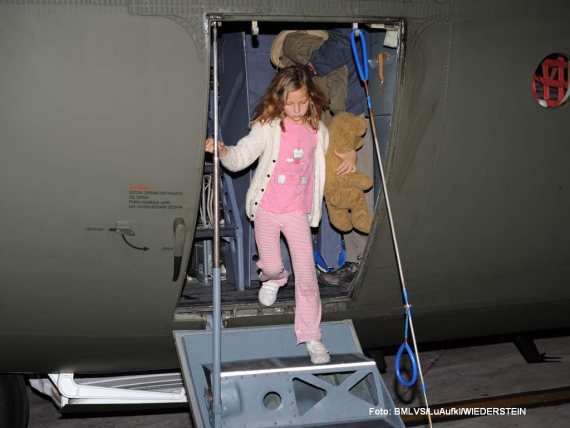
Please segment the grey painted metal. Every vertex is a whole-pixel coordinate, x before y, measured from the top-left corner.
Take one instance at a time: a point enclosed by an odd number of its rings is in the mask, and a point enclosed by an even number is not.
[[[221,286],[220,267],[213,268],[214,275],[213,280],[214,284],[213,291],[214,294],[213,299],[214,304],[213,313],[213,332],[212,337],[213,359],[213,369],[212,378],[213,383],[212,387],[213,401],[213,411],[214,421],[213,426],[217,428],[221,427],[221,416],[222,412],[221,401],[221,380],[220,376],[221,370],[221,349],[222,343],[221,328]]]
[[[520,328],[536,329],[546,325],[568,326],[568,319],[556,319],[553,307],[568,307],[570,296],[562,286],[569,245],[558,238],[570,232],[567,222],[561,221],[561,213],[570,213],[569,200],[560,194],[568,185],[568,175],[558,157],[566,158],[570,154],[562,123],[568,119],[569,107],[547,112],[534,102],[530,89],[530,78],[543,53],[553,49],[546,38],[533,38],[525,48],[511,44],[512,39],[525,40],[530,32],[523,16],[539,16],[540,23],[532,33],[558,28],[557,50],[568,50],[569,32],[550,9],[541,9],[538,2],[518,3],[514,14],[490,1],[479,5],[493,14],[486,20],[466,2],[453,2],[452,22],[427,22],[421,31],[408,32],[402,90],[391,139],[395,143],[389,155],[388,178],[396,218],[401,227],[402,256],[406,265],[418,331],[423,340],[515,331]],[[379,224],[368,251],[370,261],[365,276],[360,278],[357,300],[353,310],[376,346],[387,339],[374,337],[374,325],[391,316],[401,299],[393,291],[397,287],[395,263],[386,259],[391,245],[386,224]],[[529,189],[540,189],[537,202],[529,203]],[[559,4],[564,16],[570,15],[567,5]]]
[[[8,364],[26,365],[33,361],[51,371],[78,364],[89,371],[131,364],[123,349],[108,350],[117,357],[107,359],[78,345],[82,338],[90,338],[94,344],[115,341],[136,350],[140,341],[167,343],[161,365],[175,365],[173,350],[168,344],[171,321],[185,275],[172,282],[175,240],[173,222],[181,217],[187,226],[182,265],[187,266],[197,212],[202,160],[195,152],[203,133],[207,107],[207,84],[208,72],[206,64],[197,60],[197,51],[188,33],[173,20],[155,16],[142,17],[129,14],[125,3],[107,2],[37,2],[1,1],[0,6],[0,50],[3,60],[0,69],[0,123],[2,195],[0,282],[0,338],[2,349],[13,337],[19,345],[0,357],[0,371],[8,370]],[[129,221],[135,236],[125,238],[133,245],[150,248],[147,252],[129,248],[120,235],[110,231],[118,221]],[[21,350],[28,338],[46,338],[41,357]],[[143,357],[128,352],[139,369],[160,354],[159,347]]]
[[[221,428],[221,416],[222,412],[221,403],[221,381],[220,377],[221,365],[221,304],[220,245],[220,166],[218,142],[219,138],[218,87],[218,36],[217,38],[218,23],[214,21],[212,24],[213,70],[213,99],[214,121],[214,193],[214,239],[213,270],[214,275],[213,282],[213,333],[212,337],[213,351],[213,377],[212,381],[213,403],[213,428]]]
[[[394,415],[394,406],[373,361],[363,356],[351,321],[322,323],[323,341],[331,353],[331,364],[316,366],[311,364],[304,345],[295,346],[295,337],[292,325],[225,329],[222,333],[224,339],[222,353],[222,388],[223,426],[232,427],[293,426],[332,426],[339,423],[376,420],[384,422],[391,426],[403,426],[399,418]],[[211,331],[175,331],[174,333],[195,423],[199,428],[212,426],[207,392],[211,385],[211,348],[206,345],[210,341]],[[272,403],[263,404],[264,399],[276,398],[275,393],[282,397],[276,411],[270,410]],[[371,412],[370,408],[386,410]],[[346,372],[355,372],[347,378]]]
[[[344,354],[332,357],[330,364],[318,366],[310,364],[305,357],[276,358],[271,360],[249,361],[242,365],[226,364],[222,367],[222,380],[224,411],[223,427],[266,427],[270,426],[291,427],[334,426],[340,424],[376,421],[386,426],[403,427],[403,423],[395,415],[394,406],[374,362],[358,354]],[[371,416],[371,407],[374,412]]]
[[[181,216],[188,227],[183,263],[187,262],[197,214],[202,170],[201,145],[205,136],[209,72],[206,16],[217,15],[236,21],[257,17],[263,34],[263,20],[307,23],[394,20],[404,23],[403,55],[397,64],[398,76],[386,172],[405,263],[418,334],[425,341],[568,326],[570,291],[568,287],[570,216],[567,127],[570,111],[567,104],[557,109],[543,109],[532,99],[530,80],[539,61],[553,51],[570,52],[570,3],[529,0],[497,2],[491,0],[407,1],[152,1],[39,1],[0,0],[0,177],[2,182],[0,236],[0,371],[47,372],[69,369],[79,373],[170,368],[178,363],[169,337],[172,328],[202,328],[202,319],[173,317],[183,282],[172,283],[173,219]],[[353,318],[363,344],[372,347],[400,342],[402,333],[401,300],[387,222],[381,208],[375,218],[363,268],[355,282],[350,310],[324,314],[330,319]],[[162,191],[183,192],[170,198],[173,209],[129,209],[129,185],[147,185]],[[132,243],[149,246],[147,253],[129,249],[118,235],[105,231],[119,221],[130,221],[136,236]],[[291,322],[293,317],[261,315],[227,320],[228,326]]]

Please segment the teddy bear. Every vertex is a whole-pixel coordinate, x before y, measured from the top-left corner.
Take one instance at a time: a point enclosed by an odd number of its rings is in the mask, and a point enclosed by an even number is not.
[[[329,145],[326,156],[326,173],[324,194],[330,222],[335,228],[342,232],[348,232],[354,229],[364,233],[370,233],[372,217],[366,206],[364,192],[372,187],[373,183],[372,178],[358,171],[342,176],[336,175],[336,170],[343,160],[334,151],[341,153],[359,149],[363,144],[363,136],[367,129],[365,119],[344,111],[334,116],[328,127],[329,133]]]

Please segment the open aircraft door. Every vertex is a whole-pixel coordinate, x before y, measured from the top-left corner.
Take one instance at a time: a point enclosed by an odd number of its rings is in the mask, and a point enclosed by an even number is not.
[[[219,138],[218,93],[218,55],[217,22],[212,22],[212,29],[214,145],[214,223],[213,284],[212,288],[213,302],[211,321],[204,331],[175,330],[174,335],[194,423],[197,427],[276,426],[283,427],[336,426],[357,423],[361,426],[377,426],[404,427],[374,361],[364,356],[351,321],[321,323],[323,338],[331,355],[330,364],[311,364],[303,346],[296,346],[293,325],[222,329],[221,320],[220,229],[220,199],[219,192],[220,172],[217,145]]]
[[[8,362],[16,360],[10,354],[11,333],[39,336],[36,347],[49,346],[58,356],[68,337],[85,337],[84,346],[98,353],[102,344],[127,338],[145,345],[145,352],[153,346],[152,337],[169,336],[173,313],[179,298],[193,235],[202,168],[202,153],[196,154],[204,137],[197,131],[206,128],[208,71],[207,60],[185,27],[166,17],[136,15],[126,7],[103,4],[59,5],[23,3],[0,4],[0,121],[2,200],[0,279],[0,319],[3,354]],[[45,307],[61,307],[48,323],[41,318]],[[39,371],[56,370],[47,359],[33,362]],[[104,361],[100,359],[101,370],[109,370]]]

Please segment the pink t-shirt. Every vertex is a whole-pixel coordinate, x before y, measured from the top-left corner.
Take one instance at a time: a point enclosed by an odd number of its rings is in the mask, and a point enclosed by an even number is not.
[[[278,158],[272,176],[259,206],[270,212],[276,213],[301,212],[310,213],[312,209],[312,204],[314,180],[314,173],[315,151],[317,143],[316,131],[306,125],[299,125],[285,118],[285,131],[282,131]]]

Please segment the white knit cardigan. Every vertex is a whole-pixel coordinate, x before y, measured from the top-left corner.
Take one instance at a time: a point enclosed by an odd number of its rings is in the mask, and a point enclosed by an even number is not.
[[[246,213],[249,219],[254,220],[257,208],[272,176],[279,152],[281,133],[280,121],[278,119],[273,121],[262,124],[257,123],[253,125],[249,134],[241,139],[235,146],[227,146],[228,154],[221,161],[226,168],[232,171],[239,171],[246,168],[259,158],[259,163],[257,167],[246,196]],[[324,124],[320,122],[317,134],[317,145],[315,153],[314,185],[312,209],[309,218],[310,227],[318,227],[321,218],[323,196],[325,180],[325,155],[328,148],[329,140],[328,130]]]

